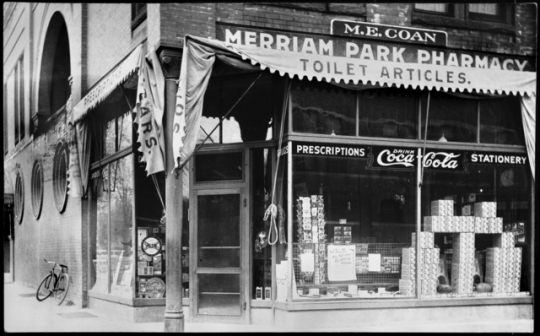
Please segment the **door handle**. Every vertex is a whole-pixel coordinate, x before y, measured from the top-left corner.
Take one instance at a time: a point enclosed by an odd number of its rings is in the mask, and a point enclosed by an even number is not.
[[[246,307],[247,305],[245,301],[243,304],[243,309],[246,310]]]
[[[244,207],[248,206],[247,205],[247,201],[245,197],[244,199]]]

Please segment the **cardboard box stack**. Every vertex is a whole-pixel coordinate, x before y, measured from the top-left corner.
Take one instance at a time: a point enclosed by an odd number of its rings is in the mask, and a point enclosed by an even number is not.
[[[451,283],[455,293],[472,293],[474,288],[475,260],[475,233],[453,233],[453,252],[451,270]]]
[[[437,280],[439,268],[439,256],[440,252],[439,248],[436,248],[432,247],[420,249],[421,259],[420,269],[421,289],[421,294],[424,296],[432,296],[436,294],[437,286]]]
[[[414,296],[415,294],[416,265],[416,251],[414,247],[410,248],[403,248],[402,251],[401,276],[399,283],[399,290],[403,295],[410,296]]]
[[[496,217],[496,202],[478,202],[474,204],[475,228],[474,232],[479,233],[503,233],[503,219],[500,217]]]
[[[322,195],[311,195],[311,197],[298,197],[297,202],[298,235],[298,242],[306,244],[313,243],[313,251],[315,259],[315,270],[313,276],[313,283],[318,284],[325,283],[326,279],[326,240],[325,227],[324,200]]]
[[[487,248],[486,259],[486,273],[485,282],[490,284],[494,293],[512,293],[520,291],[521,265],[522,261],[522,249],[514,247],[514,238],[512,232],[505,232],[494,236],[494,248]]]
[[[424,231],[429,232],[474,232],[474,217],[470,216],[454,216],[454,200],[436,200],[431,202],[431,216],[424,216]]]

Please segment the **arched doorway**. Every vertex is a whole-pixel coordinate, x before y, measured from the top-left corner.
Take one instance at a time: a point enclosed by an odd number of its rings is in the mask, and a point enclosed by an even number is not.
[[[44,119],[52,115],[65,106],[70,94],[69,78],[71,74],[70,57],[70,47],[66,23],[62,15],[57,11],[51,18],[43,46],[43,52],[41,60],[38,95],[38,119]],[[43,123],[38,122],[38,127],[43,126]]]

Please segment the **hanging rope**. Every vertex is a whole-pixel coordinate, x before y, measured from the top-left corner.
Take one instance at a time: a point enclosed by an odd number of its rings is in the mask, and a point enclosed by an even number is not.
[[[429,118],[430,100],[430,91],[428,91],[427,104],[426,118],[425,123],[424,142],[422,156],[420,159],[420,166],[421,164],[420,171],[421,171],[419,185],[421,187],[423,182],[424,166],[423,162],[423,158],[425,157],[426,144],[427,140],[427,131]]]
[[[161,193],[159,185],[155,176],[155,174],[152,174],[152,179],[156,188],[158,195],[162,205],[163,209],[165,209],[165,205],[163,199],[161,195]]]
[[[278,214],[278,207],[274,204],[275,198],[275,192],[277,181],[277,176],[279,168],[279,164],[281,155],[278,155],[276,165],[275,174],[273,182],[271,203],[264,215],[263,221],[267,221],[270,217],[270,226],[268,236],[268,243],[271,245],[275,245],[278,240],[278,236],[280,239],[280,243],[286,243],[285,237],[279,234],[277,226],[276,221]],[[281,125],[280,126],[280,133],[278,143],[278,149],[281,149],[283,138],[284,129],[286,113],[289,99],[290,89],[292,83],[291,79],[285,95],[285,101],[283,105]],[[283,210],[279,211],[280,215],[280,227],[282,227],[284,223],[284,215]],[[275,240],[272,240],[272,233],[274,233]]]

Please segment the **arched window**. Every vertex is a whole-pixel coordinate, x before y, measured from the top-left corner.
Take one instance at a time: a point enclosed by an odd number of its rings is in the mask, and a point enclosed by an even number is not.
[[[17,173],[15,185],[14,203],[14,207],[15,219],[17,223],[21,224],[22,222],[24,206],[24,185],[22,175],[20,171]]]
[[[61,213],[65,210],[67,199],[67,191],[68,189],[67,178],[69,159],[69,153],[67,143],[62,142],[58,144],[55,154],[53,165],[53,185],[54,199],[57,210]]]
[[[55,113],[65,105],[70,95],[70,91],[69,78],[71,74],[70,61],[70,50],[67,29],[63,16],[58,12],[52,16],[45,38],[40,70],[38,97],[38,110],[37,115],[43,119]]]
[[[39,219],[42,208],[43,200],[43,172],[41,163],[39,161],[35,161],[32,173],[31,187],[32,207],[33,212],[35,219]]]

